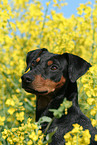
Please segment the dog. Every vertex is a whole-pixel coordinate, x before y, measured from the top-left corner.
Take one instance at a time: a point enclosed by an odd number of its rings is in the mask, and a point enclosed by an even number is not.
[[[97,134],[97,129],[92,126],[90,121],[81,111],[78,104],[78,96],[77,85],[76,80],[80,77],[85,74],[91,65],[83,59],[78,56],[69,53],[65,53],[61,55],[51,53],[45,48],[41,49],[39,49],[32,51],[28,52],[26,60],[27,64],[26,72],[30,67],[30,70],[24,74],[23,73],[22,80],[22,88],[26,91],[31,93],[36,94],[37,98],[36,105],[36,121],[38,121],[40,117],[45,116],[49,116],[47,117],[53,118],[53,113],[48,110],[51,109],[58,109],[58,108],[65,98],[69,101],[72,101],[72,106],[68,109],[68,113],[66,116],[65,114],[60,118],[55,118],[49,128],[47,132],[48,133],[52,132],[55,128],[57,126],[58,128],[56,132],[52,138],[52,142],[48,144],[51,145],[63,145],[65,144],[65,140],[63,136],[68,132],[72,130],[73,128],[73,124],[77,123],[82,126],[84,130],[88,129],[91,135],[90,145],[97,145],[97,142],[93,139],[95,138],[95,134]],[[47,123],[43,123],[42,126],[43,133],[47,125]]]

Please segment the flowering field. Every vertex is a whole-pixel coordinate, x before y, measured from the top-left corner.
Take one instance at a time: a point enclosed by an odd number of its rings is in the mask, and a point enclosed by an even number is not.
[[[97,0],[95,0],[95,4],[92,10],[91,3],[81,4],[77,9],[78,16],[73,15],[69,18],[65,18],[62,13],[58,13],[54,10],[59,9],[63,6],[65,7],[66,3],[64,0],[49,0],[46,4],[46,8],[43,7],[40,1],[32,0],[0,0],[0,145],[8,145],[12,144],[21,145],[45,145],[49,143],[54,132],[45,136],[41,130],[40,122],[35,122],[35,103],[36,97],[33,95],[24,91],[21,86],[21,77],[24,72],[26,65],[25,61],[27,52],[39,48],[46,48],[50,51],[55,53],[59,53],[67,52],[78,55],[86,60],[92,64],[92,66],[86,74],[78,80],[79,97],[79,101],[80,107],[82,111],[85,115],[91,119],[93,126],[97,127]],[[83,128],[77,124],[75,124],[74,129],[71,133],[71,137],[69,133],[64,136],[66,141],[66,145],[81,145],[82,142],[84,145],[88,145],[90,141],[90,135],[88,130],[83,131]],[[97,141],[97,134],[94,139]],[[79,132],[82,136],[80,138]],[[48,123],[50,120],[48,118]],[[52,7],[52,9],[49,8]],[[65,105],[65,103],[62,104]]]

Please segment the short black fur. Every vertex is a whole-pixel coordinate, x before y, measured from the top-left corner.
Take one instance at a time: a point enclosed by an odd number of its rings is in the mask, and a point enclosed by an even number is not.
[[[92,126],[90,121],[81,111],[78,104],[78,96],[77,85],[76,80],[84,74],[85,74],[91,65],[87,62],[78,56],[73,55],[68,53],[65,53],[61,55],[50,53],[45,49],[37,49],[37,50],[29,52],[27,55],[27,66],[26,71],[30,68],[32,69],[31,70],[23,75],[22,78],[22,87],[27,91],[36,94],[37,98],[36,115],[36,121],[38,121],[40,117],[45,116],[47,116],[53,118],[53,114],[48,110],[51,109],[57,109],[63,101],[63,100],[66,96],[67,100],[72,101],[73,106],[68,109],[68,113],[67,115],[63,115],[62,117],[58,119],[56,117],[52,123],[47,133],[51,132],[56,128],[54,127],[58,127],[58,129],[54,135],[52,139],[52,142],[48,145],[64,145],[65,141],[63,136],[68,132],[73,129],[73,124],[77,123],[84,127],[83,128],[84,130],[88,128],[91,135],[91,138],[90,145],[97,145],[97,143],[94,139],[96,133],[97,135],[97,129]],[[56,83],[60,81],[62,76],[66,79],[66,81],[59,89],[55,89],[54,92],[51,92],[46,95],[45,91],[41,93],[37,91],[36,91],[32,84],[35,79],[35,76],[39,76],[40,75],[44,80],[50,80]],[[41,97],[45,99],[46,98],[50,97],[51,98],[47,105],[43,107],[45,108],[39,109],[38,106],[38,102]],[[40,62],[36,63],[34,67],[31,66],[32,62],[35,61],[39,56]],[[44,131],[47,125],[47,123],[43,123],[42,126],[43,131]],[[53,65],[54,66],[56,70],[52,71],[51,69],[51,65]],[[49,66],[46,64],[50,61],[54,63]],[[28,89],[30,88],[31,90]]]

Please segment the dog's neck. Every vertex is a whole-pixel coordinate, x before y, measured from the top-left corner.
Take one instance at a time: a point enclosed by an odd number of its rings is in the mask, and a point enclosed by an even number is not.
[[[53,117],[52,111],[51,113],[49,110],[50,109],[58,109],[60,105],[63,101],[63,100],[66,96],[67,100],[72,101],[73,105],[76,106],[78,105],[78,96],[77,89],[77,85],[76,81],[75,83],[70,83],[72,82],[68,81],[67,85],[63,86],[57,93],[48,95],[46,96],[37,96],[36,109],[36,120],[37,122],[39,118],[43,116],[46,116]]]

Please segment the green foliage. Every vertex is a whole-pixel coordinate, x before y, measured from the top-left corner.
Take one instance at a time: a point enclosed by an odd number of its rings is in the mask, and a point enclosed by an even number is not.
[[[53,115],[57,118],[63,117],[61,116],[68,113],[67,110],[68,112],[68,107],[69,109],[72,105],[72,102],[67,100],[66,97],[63,102],[58,109],[49,109],[49,111],[53,112]]]

